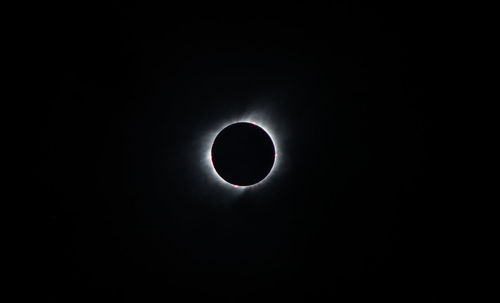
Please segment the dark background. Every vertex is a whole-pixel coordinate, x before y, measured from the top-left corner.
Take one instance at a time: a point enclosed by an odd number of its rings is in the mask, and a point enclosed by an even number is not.
[[[434,108],[438,98],[433,87],[438,78],[433,42],[439,38],[432,28],[433,8],[389,3],[338,2],[321,6],[260,6],[250,3],[230,6],[114,3],[102,4],[58,4],[45,8],[42,41],[44,77],[49,82],[47,99],[33,101],[29,116],[36,139],[33,192],[39,202],[43,224],[36,229],[40,239],[33,278],[41,290],[38,294],[52,302],[131,301],[225,298],[238,301],[272,299],[329,298],[343,301],[425,302],[437,300],[442,277],[439,218],[440,198],[436,183],[433,128]],[[213,124],[253,110],[264,112],[270,122],[281,125],[275,136],[282,137],[283,168],[264,187],[238,195],[211,186],[206,172],[200,172],[198,143]]]

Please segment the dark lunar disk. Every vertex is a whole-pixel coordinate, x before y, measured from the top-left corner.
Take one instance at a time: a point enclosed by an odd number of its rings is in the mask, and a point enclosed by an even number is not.
[[[219,176],[229,183],[240,186],[246,186],[255,184],[261,181],[268,175],[272,168],[275,160],[275,150],[274,145],[269,135],[260,127],[251,123],[243,122],[239,122],[228,126],[221,131],[217,136],[214,141],[211,152],[213,165]]]

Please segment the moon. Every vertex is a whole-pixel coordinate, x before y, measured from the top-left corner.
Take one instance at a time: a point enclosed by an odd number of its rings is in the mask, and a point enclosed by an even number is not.
[[[276,152],[275,145],[269,134],[262,128],[255,123],[245,122],[237,122],[227,126],[218,133],[213,142],[211,150],[211,159],[212,165],[218,176],[228,183],[236,187],[245,187],[257,184],[266,178],[273,168],[275,162]]]

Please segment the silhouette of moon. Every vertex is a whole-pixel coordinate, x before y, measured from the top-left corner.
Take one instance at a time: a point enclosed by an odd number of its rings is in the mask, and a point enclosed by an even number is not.
[[[225,127],[216,137],[212,145],[211,154],[212,164],[215,170],[220,177],[227,182],[235,186],[248,186],[256,184],[262,181],[272,170],[275,160],[276,153],[273,141],[266,131],[254,123],[244,122],[238,122]]]

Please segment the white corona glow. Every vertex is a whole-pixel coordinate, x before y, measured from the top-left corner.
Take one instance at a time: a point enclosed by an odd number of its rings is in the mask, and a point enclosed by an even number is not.
[[[275,135],[274,129],[270,123],[266,123],[265,119],[260,118],[255,115],[249,116],[219,123],[214,129],[206,134],[204,142],[204,150],[205,156],[204,165],[204,170],[210,174],[211,180],[215,180],[218,185],[229,189],[244,190],[256,188],[267,184],[279,170],[280,166],[280,162],[278,157],[279,151],[280,143]],[[263,129],[270,137],[273,143],[275,151],[275,160],[270,172],[264,179],[257,183],[252,185],[244,186],[232,184],[221,178],[215,169],[212,160],[212,156],[211,152],[214,141],[217,135],[226,127],[236,123],[250,123]]]

